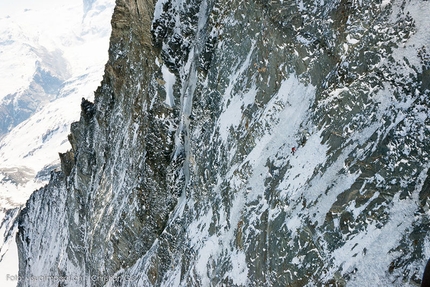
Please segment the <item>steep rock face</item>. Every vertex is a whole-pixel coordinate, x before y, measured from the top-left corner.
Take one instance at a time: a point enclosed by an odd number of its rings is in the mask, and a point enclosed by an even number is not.
[[[143,1],[119,0],[114,13],[110,55],[103,83],[97,91],[94,104],[83,99],[81,121],[72,125],[70,138],[72,150],[62,156],[62,172],[54,174],[49,185],[33,194],[21,216],[17,240],[20,256],[21,286],[32,286],[27,276],[79,276],[73,280],[59,280],[59,285],[134,286],[267,286],[417,286],[429,254],[428,219],[429,167],[428,44],[426,36],[428,2],[331,1],[327,3],[270,1]]]
[[[168,185],[166,156],[173,143],[168,139],[169,127],[159,120],[160,114],[170,114],[174,112],[155,102],[150,106],[149,96],[157,92],[156,71],[153,66],[155,55],[151,50],[150,17],[154,5],[150,2],[133,2],[118,2],[113,18],[113,30],[110,57],[103,83],[97,92],[95,104],[83,100],[81,121],[72,125],[70,139],[72,150],[61,156],[63,173],[54,176],[51,184],[38,192],[28,201],[47,200],[56,210],[36,210],[37,215],[47,212],[49,220],[45,224],[50,226],[51,234],[41,233],[42,238],[54,238],[45,247],[37,250],[57,249],[58,254],[46,259],[56,261],[59,266],[47,269],[41,268],[39,272],[49,270],[57,275],[63,275],[76,270],[77,274],[112,273],[141,257],[162,230],[169,212],[173,207]],[[23,249],[30,253],[39,252],[31,249],[35,237],[24,235],[27,226],[22,224],[24,234],[20,238],[24,244]],[[20,269],[29,270],[38,264],[29,258]],[[136,242],[135,237],[145,233],[148,241]],[[22,216],[24,220],[33,211],[30,205]],[[121,227],[116,226],[105,218],[113,218]],[[64,228],[59,232],[57,225],[59,219]],[[130,208],[137,212],[132,216],[128,215]],[[89,262],[105,262],[101,265],[97,264],[93,265]],[[70,261],[61,259],[66,254]],[[56,211],[61,212],[62,216],[55,215]],[[135,69],[130,69],[130,65],[135,65]],[[157,201],[157,196],[163,199]]]

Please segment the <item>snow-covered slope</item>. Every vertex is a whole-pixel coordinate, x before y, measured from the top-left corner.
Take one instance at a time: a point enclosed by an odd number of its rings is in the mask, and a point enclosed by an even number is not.
[[[118,0],[112,21],[113,30],[104,79],[92,102],[82,100],[80,121],[72,124],[70,140],[73,149],[62,155],[62,170],[53,174],[49,184],[33,194],[19,217],[18,250],[22,275],[21,286],[31,286],[31,277],[55,276],[39,285],[102,286],[419,286],[426,261],[430,256],[429,196],[430,74],[428,1],[283,1],[251,1],[161,0],[156,3],[148,0]]]
[[[79,118],[79,104],[83,97],[92,99],[95,90],[100,83],[108,56],[108,45],[111,29],[110,21],[115,1],[108,0],[88,1],[57,1],[1,1],[0,6],[0,220],[1,224],[0,245],[0,281],[2,286],[15,286],[17,282],[6,280],[6,274],[17,274],[17,255],[14,243],[14,233],[17,229],[13,225],[14,218],[31,193],[48,182],[51,171],[59,167],[58,152],[64,152],[71,147],[66,138],[70,131],[70,124]],[[12,253],[4,253],[11,247]]]

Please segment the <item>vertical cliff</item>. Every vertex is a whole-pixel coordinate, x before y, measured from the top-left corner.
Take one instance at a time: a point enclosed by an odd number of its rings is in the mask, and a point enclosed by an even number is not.
[[[72,148],[70,152],[61,155],[62,173],[54,174],[50,184],[38,192],[29,200],[29,204],[22,217],[23,223],[20,230],[21,253],[31,254],[35,251],[38,255],[27,256],[20,263],[20,269],[27,274],[42,275],[48,272],[59,276],[71,273],[88,276],[95,274],[111,274],[141,258],[165,227],[168,214],[174,207],[176,195],[168,186],[174,179],[167,176],[173,173],[169,156],[173,146],[171,126],[167,125],[169,118],[173,127],[178,110],[164,106],[155,96],[163,89],[157,81],[161,74],[155,63],[157,55],[152,47],[151,22],[154,7],[151,1],[117,2],[112,21],[113,30],[111,38],[110,56],[102,84],[95,94],[95,104],[83,99],[81,120],[73,124],[69,138]],[[32,213],[36,213],[41,221],[30,219]],[[145,235],[146,241],[135,240],[141,235]],[[38,231],[34,234],[26,234],[33,228]],[[42,245],[35,244],[39,235]],[[42,265],[38,260],[47,260]]]
[[[175,1],[118,0],[112,21],[113,31],[104,80],[96,92],[94,104],[83,98],[81,120],[71,126],[71,151],[61,155],[62,171],[53,174],[49,185],[34,193],[21,215],[17,240],[20,258],[21,286],[32,286],[31,277],[54,276],[37,283],[45,286],[94,286],[418,286],[426,260],[430,255],[428,200],[429,66],[427,30],[430,26],[425,11],[430,7],[427,1],[327,1],[209,1],[205,0]]]

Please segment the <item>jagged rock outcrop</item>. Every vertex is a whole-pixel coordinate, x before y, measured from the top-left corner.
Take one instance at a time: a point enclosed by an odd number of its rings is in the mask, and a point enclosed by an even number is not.
[[[81,120],[71,126],[71,151],[61,156],[63,171],[53,174],[49,185],[34,193],[20,217],[17,241],[20,254],[21,286],[31,286],[30,276],[56,276],[39,284],[49,287],[53,280],[61,286],[386,286],[418,286],[429,254],[429,171],[428,152],[429,120],[428,49],[425,35],[427,2],[330,1],[326,3],[310,1],[170,1],[118,0],[112,21],[110,56],[103,81],[95,95],[95,102],[82,101]]]

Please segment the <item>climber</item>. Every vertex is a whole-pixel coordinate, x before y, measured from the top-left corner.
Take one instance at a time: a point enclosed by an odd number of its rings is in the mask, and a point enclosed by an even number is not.
[[[294,155],[296,151],[296,148],[294,147],[292,147],[291,153]]]

